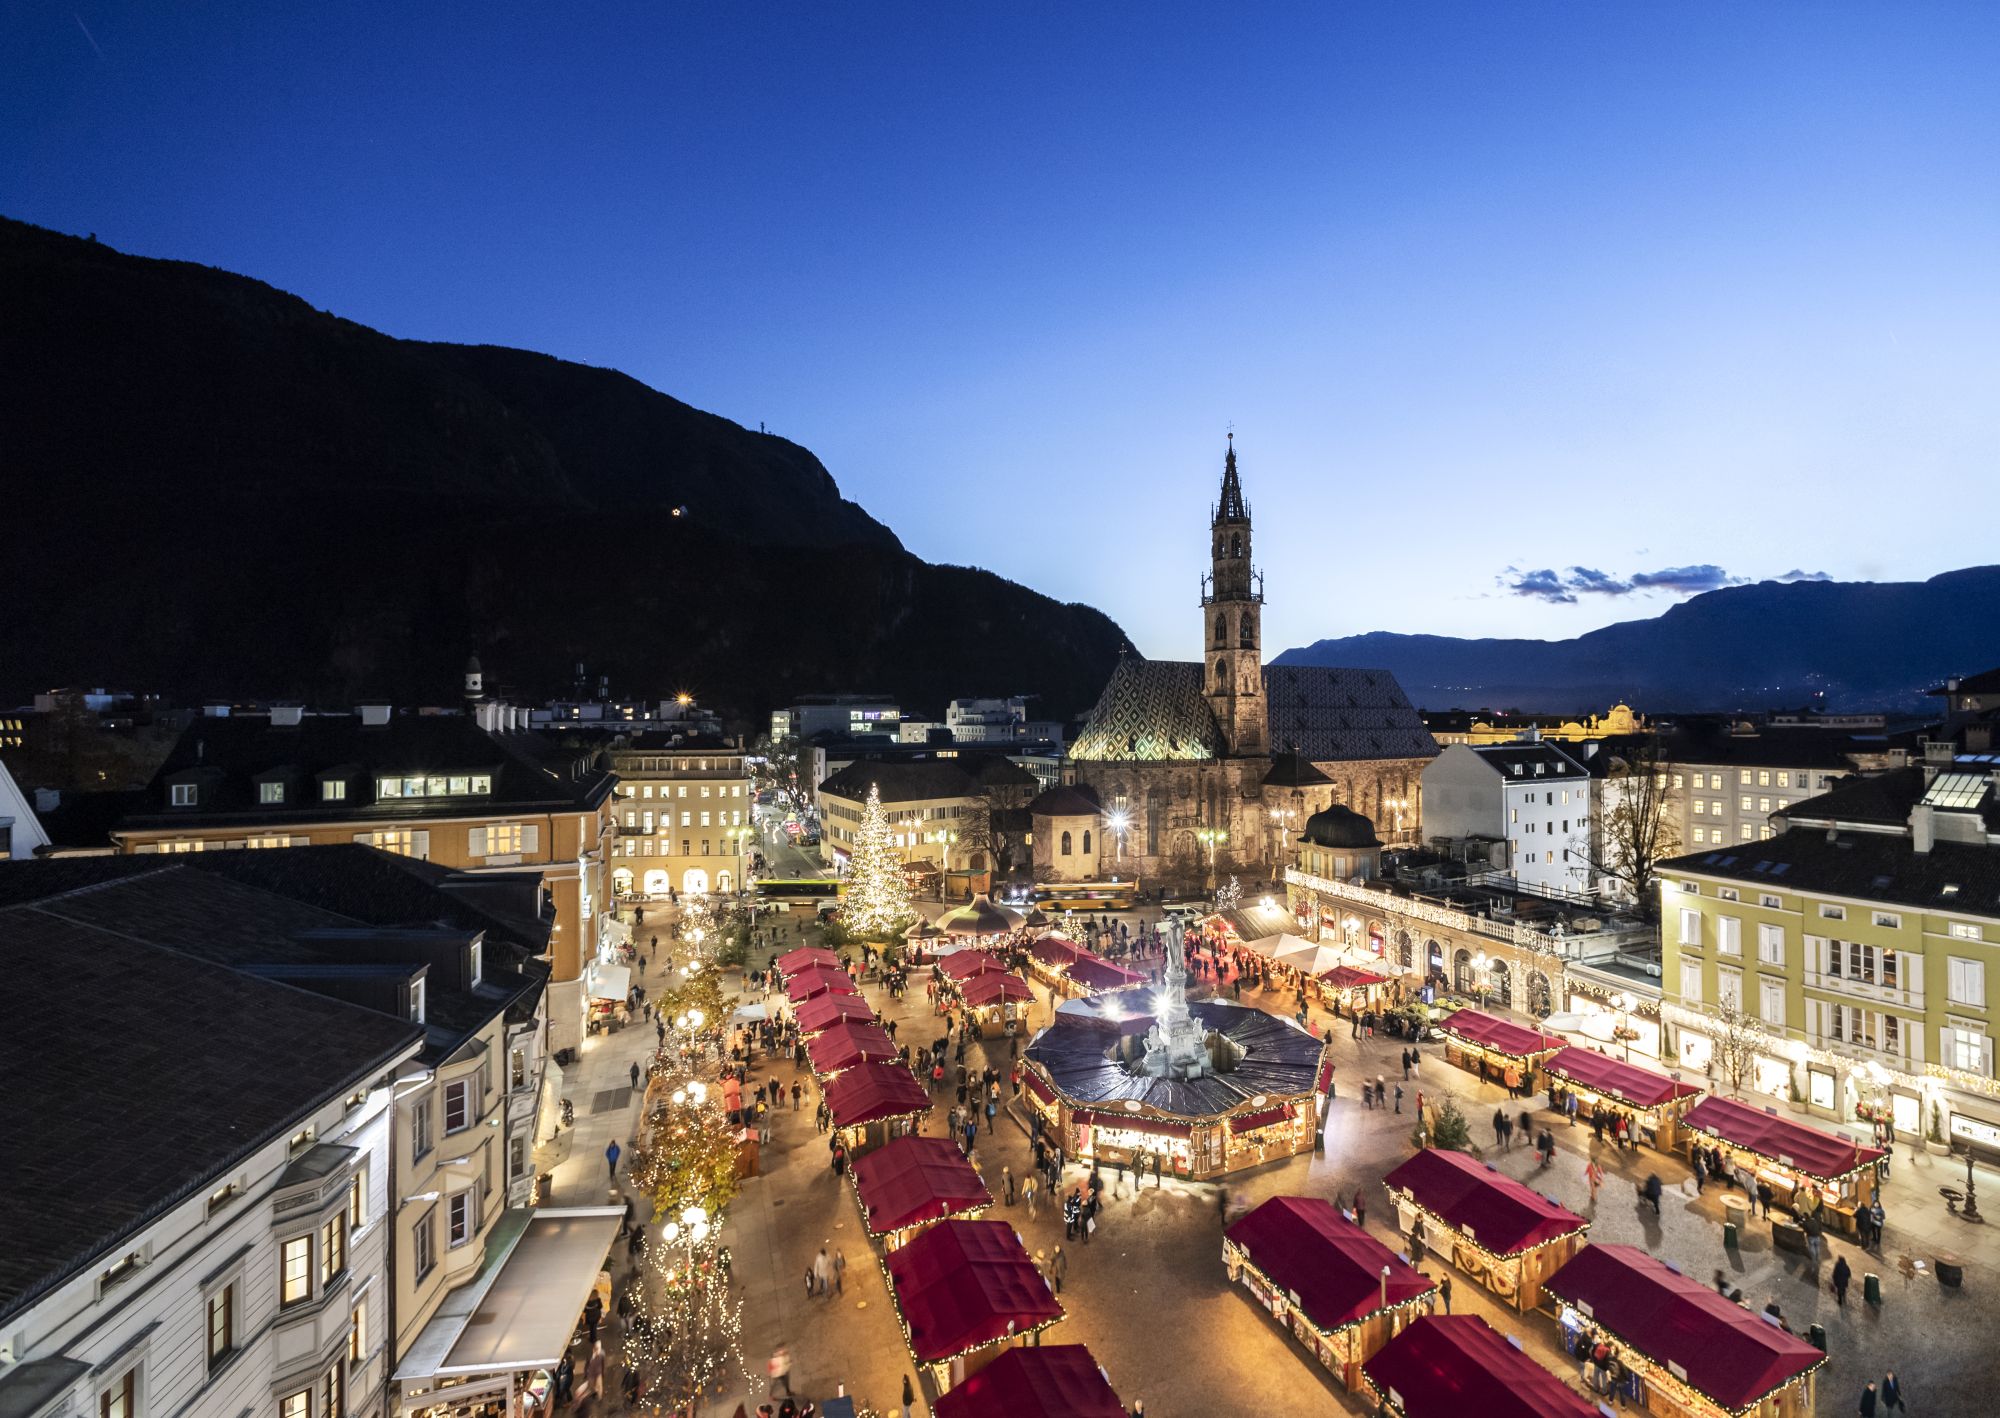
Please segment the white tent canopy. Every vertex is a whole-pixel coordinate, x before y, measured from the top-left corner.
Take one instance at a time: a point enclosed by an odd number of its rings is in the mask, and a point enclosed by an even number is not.
[[[1348,961],[1345,952],[1335,946],[1303,941],[1279,951],[1273,957],[1276,962],[1299,970],[1308,975],[1316,976]]]

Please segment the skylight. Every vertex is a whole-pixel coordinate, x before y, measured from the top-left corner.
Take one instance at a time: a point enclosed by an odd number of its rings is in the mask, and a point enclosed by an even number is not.
[[[1990,787],[1990,778],[1981,774],[1951,772],[1940,774],[1929,787],[1921,801],[1934,807],[1950,809],[1966,809],[1978,807],[1984,799]]]

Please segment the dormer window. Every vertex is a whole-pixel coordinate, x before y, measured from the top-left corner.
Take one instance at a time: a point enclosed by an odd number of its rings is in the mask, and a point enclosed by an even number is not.
[[[337,779],[328,779],[321,783],[322,802],[340,802],[345,801],[347,794],[347,784],[345,780]]]
[[[471,987],[476,987],[481,984],[483,976],[483,942],[474,941],[469,948],[469,979]]]
[[[425,1023],[425,991],[426,981],[421,977],[411,980],[409,1002],[409,1018],[411,1022],[421,1024]]]
[[[274,781],[259,783],[259,801],[261,805],[282,805],[285,800],[285,784]]]
[[[173,807],[189,807],[196,806],[198,802],[197,785],[190,783],[171,784],[170,791],[170,802]]]

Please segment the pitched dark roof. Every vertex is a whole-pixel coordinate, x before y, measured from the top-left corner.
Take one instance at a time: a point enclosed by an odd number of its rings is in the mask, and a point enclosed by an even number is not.
[[[1687,854],[1661,862],[1657,868],[1665,878],[1680,874],[1717,876],[1778,890],[1816,892],[1948,913],[1958,911],[1990,918],[2000,917],[2000,848],[1939,841],[1928,854],[1916,852],[1910,838],[1869,831],[1836,833],[1831,841],[1826,829],[1797,827],[1769,839]]]
[[[1287,787],[1305,787],[1331,784],[1332,780],[1308,759],[1294,752],[1283,752],[1273,755],[1272,766],[1263,779],[1264,786]]]
[[[1094,794],[1072,786],[1060,785],[1040,793],[1028,806],[1030,816],[1055,817],[1101,816],[1102,809]]]
[[[1967,694],[1976,695],[2000,693],[2000,667],[1968,676],[1959,677],[1951,688],[1941,684],[1927,692],[1934,696],[1946,696],[1952,694]]]
[[[1571,778],[1589,776],[1586,768],[1555,744],[1544,741],[1528,741],[1486,745],[1469,746],[1470,751],[1510,781]]]
[[[863,760],[851,762],[824,780],[818,788],[822,794],[858,801],[866,798],[871,784],[875,786],[882,802],[889,803],[982,795],[982,786],[953,759],[908,760]]]
[[[1436,757],[1439,747],[1392,673],[1379,669],[1318,666],[1270,665],[1262,670],[1268,705],[1270,743],[1275,751],[1292,751],[1313,762]]]
[[[266,715],[203,717],[189,725],[149,784],[143,800],[121,825],[155,830],[179,824],[269,826],[334,820],[364,823],[472,812],[480,815],[595,807],[612,789],[614,779],[593,754],[533,733],[492,734],[465,716],[398,714],[380,726],[364,724],[356,714],[306,715],[297,726],[273,725]],[[376,799],[377,776],[491,774],[491,794],[438,798]],[[192,807],[171,807],[169,786],[191,774],[200,776],[199,803]],[[320,775],[338,775],[348,783],[346,799],[324,802],[319,790]],[[259,783],[284,776],[287,802],[267,805],[260,801]]]
[[[1831,771],[1852,771],[1850,754],[1858,749],[1851,735],[1823,729],[1804,728],[1792,730],[1770,730],[1754,734],[1684,734],[1665,737],[1660,746],[1660,758],[1677,764],[1780,768],[1821,768]],[[1871,747],[1880,750],[1880,736]]]
[[[1222,750],[1221,736],[1203,691],[1204,668],[1200,663],[1148,660],[1130,653],[1122,657],[1070,750],[1070,757],[1078,762],[1197,761],[1218,758]]]
[[[1786,814],[1789,821],[1844,822],[1904,826],[1925,789],[1924,771],[1920,766],[1898,769],[1867,777],[1853,776],[1835,784],[1829,791],[1793,803]]]
[[[138,938],[148,924],[138,916],[108,926],[64,918],[37,904],[0,909],[0,953],[11,991],[51,1007],[19,1010],[0,1037],[0,1132],[17,1141],[8,1170],[8,1205],[0,1208],[0,1321],[17,1313],[54,1286],[113,1251],[121,1240],[216,1179],[318,1106],[353,1092],[417,1044],[421,1031],[404,1020],[220,966]],[[14,863],[0,874],[35,867]]]

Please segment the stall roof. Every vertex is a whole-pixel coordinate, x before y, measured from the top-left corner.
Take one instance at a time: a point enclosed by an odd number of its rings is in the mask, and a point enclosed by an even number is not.
[[[1436,1288],[1433,1281],[1421,1275],[1322,1198],[1282,1197],[1270,1198],[1228,1228],[1225,1234],[1275,1285],[1297,1296],[1296,1303],[1316,1327],[1328,1333],[1353,1325],[1382,1309],[1382,1271],[1388,1267],[1387,1305],[1402,1305]]]
[[[1847,1138],[1801,1124],[1735,1100],[1711,1096],[1695,1104],[1683,1118],[1683,1126],[1754,1153],[1807,1176],[1829,1183],[1846,1177],[1883,1156],[1879,1149],[1861,1146]]]
[[[994,1198],[975,1169],[954,1141],[910,1134],[894,1140],[858,1159],[853,1165],[852,1176],[868,1233],[877,1237],[921,1222],[937,1220],[990,1206]]]
[[[961,951],[943,958],[937,967],[943,976],[954,981],[962,981],[976,974],[986,971],[998,971],[1006,968],[998,956],[985,950],[972,949]]]
[[[1566,1048],[1564,1040],[1473,1009],[1462,1009],[1441,1020],[1438,1025],[1447,1035],[1504,1056],[1526,1059]]]
[[[913,1352],[920,1362],[938,1362],[988,1342],[1033,1331],[1061,1318],[1064,1311],[1008,1222],[980,1220],[948,1220],[931,1227],[888,1256],[885,1262]]]
[[[881,1063],[863,1063],[844,1071],[826,1083],[823,1093],[835,1126],[846,1127],[928,1111],[932,1105],[927,1091],[901,1064]]]
[[[1029,953],[1038,961],[1057,968],[1067,967],[1085,952],[1079,947],[1063,937],[1051,935],[1037,940],[1029,947]]]
[[[1301,940],[1284,946],[1273,954],[1274,961],[1313,976],[1318,976],[1341,965],[1344,951],[1338,946]]]
[[[593,961],[589,971],[590,981],[590,994],[593,999],[623,1001],[629,998],[631,985],[630,968],[624,965],[601,961]]]
[[[1475,1413],[1485,1418],[1599,1418],[1599,1409],[1570,1390],[1558,1376],[1532,1360],[1478,1316],[1460,1315],[1420,1317],[1362,1365],[1365,1376],[1404,1418],[1452,1418]]]
[[[784,976],[790,976],[813,966],[838,967],[838,958],[833,951],[821,947],[801,946],[793,949],[777,957],[774,965]]]
[[[1221,925],[1226,927],[1240,943],[1247,945],[1296,932],[1299,923],[1289,910],[1277,906],[1265,907],[1258,905],[1216,912],[1202,919],[1203,926]]]
[[[1632,1246],[1592,1245],[1582,1250],[1544,1283],[1543,1288],[1610,1332],[1617,1340],[1671,1372],[1730,1412],[1741,1412],[1825,1361],[1824,1352]]]
[[[868,1022],[875,1019],[875,1011],[860,995],[834,992],[819,995],[797,1006],[794,1016],[801,1030],[808,1034],[822,1030],[844,1021]]]
[[[1383,1184],[1389,1191],[1407,1193],[1415,1204],[1453,1230],[1460,1231],[1486,1251],[1502,1256],[1511,1256],[1587,1229],[1588,1221],[1493,1168],[1454,1150],[1422,1149],[1384,1177]]]
[[[1359,988],[1386,982],[1387,977],[1350,964],[1340,964],[1318,976],[1331,987],[1336,989]]]
[[[822,966],[813,966],[791,977],[787,982],[787,997],[794,1005],[826,993],[859,994],[858,990],[849,976],[843,971]]]
[[[839,1022],[807,1039],[807,1048],[813,1071],[822,1077],[840,1072],[865,1062],[890,1060],[897,1056],[897,1047],[882,1028],[873,1023]]]
[[[1049,1345],[1009,1350],[939,1398],[931,1411],[939,1418],[1126,1418],[1122,1403],[1087,1348],[1081,1345]]]
[[[482,1267],[472,1281],[452,1291],[412,1344],[395,1376],[400,1380],[549,1368],[559,1363],[622,1222],[622,1207],[585,1207],[509,1211],[490,1235]]]
[[[1542,1068],[1550,1074],[1637,1108],[1649,1108],[1699,1094],[1701,1088],[1676,1081],[1661,1073],[1578,1046],[1569,1046],[1546,1060]]]
[[[1027,983],[1013,974],[1000,971],[991,971],[978,974],[960,983],[957,991],[968,1005],[982,1007],[1006,1001],[1031,1000],[1035,996]]]
[[[1080,952],[1067,971],[1068,978],[1087,988],[1098,991],[1124,989],[1143,983],[1144,977],[1138,973],[1087,952]]]

